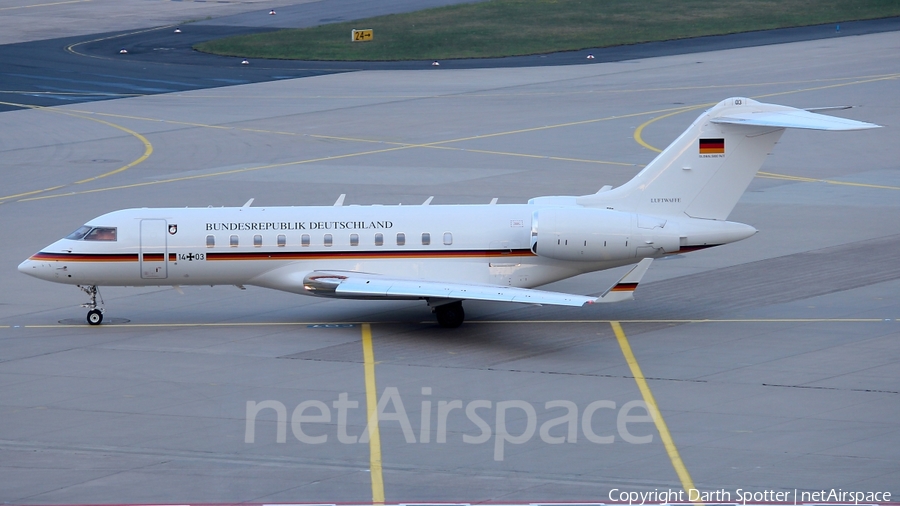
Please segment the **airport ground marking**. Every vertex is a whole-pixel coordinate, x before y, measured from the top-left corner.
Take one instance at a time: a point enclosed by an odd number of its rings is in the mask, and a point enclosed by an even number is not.
[[[125,127],[102,119],[90,117],[79,113],[48,107],[6,102],[0,102],[0,104],[40,110],[96,122],[117,129],[130,135],[138,139],[144,145],[144,151],[141,156],[125,165],[111,171],[95,176],[71,183],[74,185],[87,183],[93,181],[123,172],[143,162],[153,154],[153,147],[149,140],[139,133]],[[0,197],[0,203],[9,200],[19,198],[19,201],[26,200],[20,197],[29,197],[38,194],[58,190],[70,185],[65,184],[44,189],[38,190]]]
[[[799,176],[795,176],[759,171],[757,177],[783,180],[799,182],[819,183],[846,186],[877,189],[900,190],[898,186],[861,183],[824,179],[811,178]]]
[[[37,200],[143,186],[170,183],[193,179],[221,176],[241,172],[323,161],[352,156],[360,156],[401,149],[424,148],[451,149],[509,156],[516,156],[563,161],[588,162],[627,166],[636,165],[622,162],[596,161],[482,150],[470,150],[445,146],[446,144],[573,126],[664,113],[640,125],[634,133],[634,139],[642,146],[652,151],[661,151],[643,140],[642,135],[645,128],[656,121],[685,112],[709,106],[714,104],[692,105],[584,120],[459,138],[420,144],[413,144],[367,139],[284,132],[275,132],[258,129],[244,129],[225,126],[173,121],[149,118],[82,111],[71,111],[83,114],[100,115],[208,128],[241,130],[262,133],[303,136],[325,139],[384,144],[397,146],[393,149],[369,151],[360,153],[247,168],[243,169],[145,182],[127,185],[27,198],[19,201]],[[760,96],[765,97],[853,85],[880,81],[897,79],[900,74],[888,74],[858,78],[854,81],[776,93]],[[781,178],[807,182],[822,182],[830,184],[885,189],[900,189],[900,187],[828,180],[815,180],[795,179],[791,176],[771,173],[761,173],[762,177]],[[71,45],[66,49],[78,54],[71,47],[93,41],[86,41]],[[0,197],[0,202],[14,197]],[[43,193],[51,190],[39,190],[34,193]],[[134,33],[141,33],[153,30],[142,30]],[[35,106],[24,107],[39,108]]]
[[[609,90],[604,92],[611,94],[661,92],[682,91],[748,88],[768,86],[796,85],[801,84],[837,82],[840,86],[842,81],[849,81],[889,79],[894,79],[900,77],[900,74],[894,73],[888,74],[881,74],[822,79],[817,79],[776,81],[753,83],[738,83],[714,85],[647,88],[642,88]],[[794,93],[794,90],[787,93]]]
[[[180,25],[180,23],[134,31],[90,40],[73,43],[65,47],[66,51],[79,56],[100,59],[111,60],[115,58],[109,57],[85,54],[75,50],[75,47],[94,42],[98,42],[118,38],[165,29]]]
[[[67,1],[54,2],[52,3],[36,4],[19,6],[5,7],[0,8],[0,11],[12,10],[41,7],[61,5],[66,4],[80,3],[89,2],[93,0],[65,0]]]
[[[382,458],[378,414],[378,405],[375,375],[375,364],[373,348],[371,326],[368,322],[361,325],[366,395],[370,459],[370,473],[373,504],[385,504],[382,465]]]
[[[78,111],[79,113],[155,122],[178,125],[192,126],[201,128],[224,129],[245,132],[313,138],[314,139],[333,140],[374,144],[382,144],[402,147],[438,149],[517,157],[584,163],[624,166],[636,166],[632,163],[600,160],[583,159],[498,151],[463,148],[442,145],[446,143],[458,142],[455,140],[443,141],[427,144],[419,144],[373,139],[306,133],[266,130],[267,129],[232,127],[172,120],[86,111]]]
[[[438,149],[485,154],[515,157],[572,162],[634,167],[638,165],[626,162],[619,162],[603,160],[594,160],[552,156],[498,151],[477,149],[462,148],[446,146],[427,146],[432,149]]]
[[[71,192],[33,197],[18,200],[19,202],[39,200],[102,192],[135,188],[154,185],[186,181],[237,174],[267,169],[284,167],[314,163],[395,151],[409,149],[409,147],[393,147],[383,149],[334,155],[325,157],[258,166],[219,172],[186,176],[107,187]]]
[[[514,134],[530,132],[613,120],[672,111],[668,109],[605,117],[566,123],[472,136],[420,144],[393,143],[378,141],[367,141],[382,144],[400,144],[385,149],[373,150],[301,160],[210,173],[179,177],[101,188],[33,197],[17,200],[21,202],[38,200],[134,188],[162,184],[230,175],[247,172],[334,160],[416,148],[429,148],[446,144]],[[225,129],[231,129],[231,127],[206,125],[204,126]],[[150,121],[164,122],[164,120],[155,119]],[[79,117],[88,117],[77,115]]]
[[[663,115],[652,118],[638,126],[633,133],[633,138],[638,144],[647,149],[659,153],[663,150],[649,144],[643,140],[643,132],[646,127],[660,120],[686,112],[706,107],[709,107],[715,104],[702,104],[700,105],[685,107]]]
[[[807,88],[770,93],[756,96],[751,98],[761,99],[807,92],[812,91],[818,91],[856,85],[865,84],[882,81],[896,80],[900,77],[900,73],[862,77],[850,82],[839,83]]]
[[[681,482],[683,489],[687,492],[697,489],[677,449],[648,384],[632,351],[621,325],[618,321],[610,321],[611,326],[631,372],[642,395],[672,464]]]
[[[191,90],[193,98],[219,99],[262,100],[266,99],[277,100],[300,100],[319,99],[342,100],[368,99],[403,100],[438,99],[483,98],[495,99],[499,97],[530,97],[563,96],[636,93],[726,89],[787,85],[834,82],[875,78],[898,78],[900,74],[875,74],[877,75],[856,76],[822,79],[793,80],[750,83],[738,83],[696,86],[681,86],[650,88],[639,88],[573,91],[567,92],[554,91],[540,92],[465,92],[441,95],[437,94],[410,95],[400,94],[367,94],[346,95],[306,94],[302,93],[278,95],[251,95],[224,93],[222,88]],[[596,75],[584,77],[588,79],[603,77]]]

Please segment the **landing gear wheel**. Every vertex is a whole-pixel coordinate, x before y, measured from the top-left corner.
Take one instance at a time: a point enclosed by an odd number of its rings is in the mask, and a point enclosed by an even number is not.
[[[100,297],[99,289],[96,285],[86,286],[77,285],[80,289],[91,297],[91,301],[81,306],[89,309],[86,319],[90,325],[99,325],[103,319],[102,306],[98,305],[97,300],[99,296],[102,304],[102,297]]]
[[[462,324],[465,318],[465,314],[461,300],[447,304],[434,307],[434,311],[439,325],[445,328],[457,328]]]
[[[90,325],[98,325],[102,322],[103,318],[102,312],[98,309],[93,309],[88,312],[86,317],[87,321]]]

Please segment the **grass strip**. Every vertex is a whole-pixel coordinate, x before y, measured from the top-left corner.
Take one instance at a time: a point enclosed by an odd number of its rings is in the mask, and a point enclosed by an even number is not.
[[[490,0],[479,3],[448,6],[404,14],[380,16],[364,20],[227,38],[197,44],[194,49],[221,55],[260,58],[350,61],[383,61],[479,58],[537,54],[714,35],[900,16],[900,3],[896,0],[508,0]],[[374,29],[373,41],[352,43],[350,33],[354,29]]]

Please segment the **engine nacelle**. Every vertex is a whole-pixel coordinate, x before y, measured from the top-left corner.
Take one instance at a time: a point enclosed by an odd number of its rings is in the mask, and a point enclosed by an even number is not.
[[[531,250],[539,256],[568,261],[604,261],[656,256],[678,251],[680,247],[679,234],[674,224],[667,224],[667,220],[612,210],[578,207],[561,207],[557,208],[544,208],[534,212],[532,219]]]

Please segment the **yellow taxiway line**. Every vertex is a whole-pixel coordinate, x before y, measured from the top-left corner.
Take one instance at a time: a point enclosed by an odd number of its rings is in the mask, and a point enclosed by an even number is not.
[[[670,460],[681,482],[683,489],[689,493],[696,488],[688,471],[679,453],[648,384],[633,353],[624,331],[618,321],[611,321],[611,326],[628,365],[642,395],[648,410],[654,422]]]
[[[370,472],[373,504],[384,504],[385,500],[382,467],[382,460],[379,425],[377,403],[377,392],[375,378],[375,366],[371,328],[370,324],[366,323],[362,325],[362,344],[363,350],[366,394],[370,457]]]
[[[77,118],[96,122],[116,129],[126,133],[138,139],[144,145],[144,152],[140,157],[123,166],[108,172],[95,176],[77,181],[71,184],[75,185],[82,184],[100,179],[123,172],[143,162],[151,156],[153,152],[153,147],[148,139],[139,133],[125,127],[102,119],[86,116],[82,114],[70,112],[55,108],[7,102],[0,102],[0,104],[18,107],[36,109]],[[69,185],[65,184],[48,188],[21,193],[13,195],[4,196],[0,196],[0,204],[4,201],[14,199],[27,200],[38,194],[50,192],[64,188]],[[24,199],[21,197],[29,197]]]

